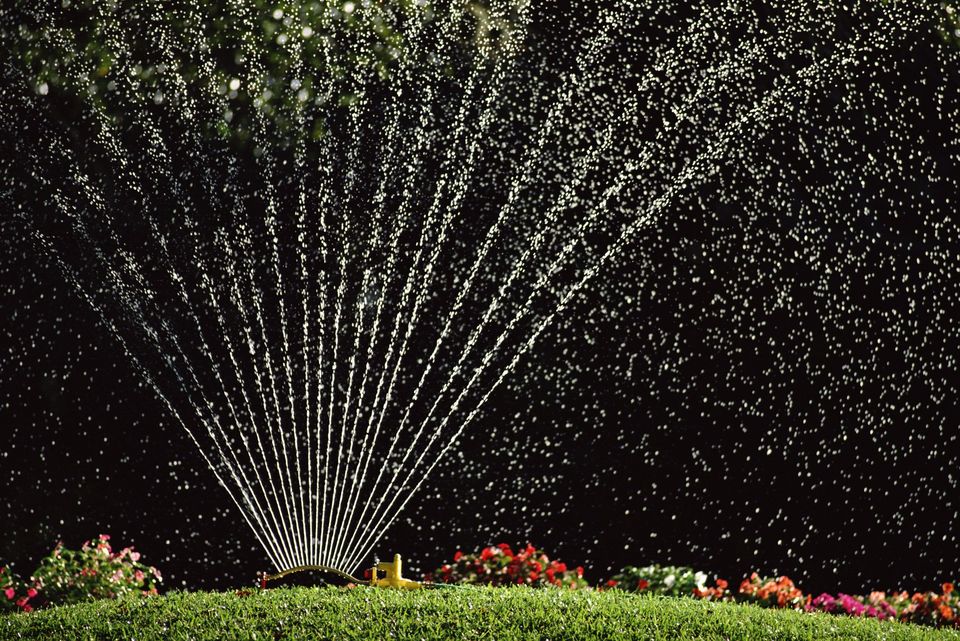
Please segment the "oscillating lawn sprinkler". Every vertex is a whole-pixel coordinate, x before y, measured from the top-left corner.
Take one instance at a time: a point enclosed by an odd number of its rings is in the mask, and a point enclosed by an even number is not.
[[[359,585],[366,584],[373,587],[405,589],[409,590],[420,589],[426,585],[402,577],[402,557],[395,553],[393,562],[380,562],[374,558],[374,565],[369,569],[370,575],[369,580],[361,580],[337,569],[321,565],[307,565],[294,567],[272,575],[263,572],[259,577],[261,589],[266,589],[269,582],[278,580],[295,573],[313,571],[333,574]]]

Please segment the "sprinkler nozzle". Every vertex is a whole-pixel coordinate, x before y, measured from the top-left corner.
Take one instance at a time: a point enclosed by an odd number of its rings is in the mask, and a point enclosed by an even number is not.
[[[376,587],[410,589],[420,589],[423,587],[421,583],[402,578],[402,559],[399,554],[395,554],[393,562],[380,562],[375,556],[373,568],[371,568],[370,585]],[[381,571],[385,573],[384,577],[380,579],[379,572]]]

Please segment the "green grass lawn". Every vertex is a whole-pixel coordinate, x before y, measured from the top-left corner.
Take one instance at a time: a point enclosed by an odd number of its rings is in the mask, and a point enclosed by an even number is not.
[[[0,640],[119,639],[141,641],[187,639],[195,640],[364,639],[487,639],[501,641],[513,639],[628,639],[721,641],[871,639],[960,641],[960,632],[865,619],[777,610],[688,599],[639,596],[617,592],[596,592],[517,588],[470,588],[408,592],[362,587],[351,590],[298,588],[273,590],[244,597],[231,593],[175,593],[160,597],[119,601],[105,601],[45,610],[34,613],[0,616]]]

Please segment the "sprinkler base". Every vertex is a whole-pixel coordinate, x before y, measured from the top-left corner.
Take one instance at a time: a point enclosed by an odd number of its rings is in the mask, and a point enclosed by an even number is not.
[[[335,575],[359,585],[366,584],[372,587],[403,589],[421,589],[423,584],[402,577],[402,557],[395,553],[393,562],[377,562],[369,569],[370,577],[368,581],[358,579],[342,571],[324,565],[304,565],[287,569],[272,575],[265,572],[259,575],[260,589],[267,589],[269,583],[296,573],[307,572],[321,572]],[[384,576],[379,575],[382,571]]]

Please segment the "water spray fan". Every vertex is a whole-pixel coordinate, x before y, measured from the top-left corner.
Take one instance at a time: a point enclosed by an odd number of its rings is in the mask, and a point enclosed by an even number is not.
[[[414,590],[433,586],[433,584],[426,584],[403,578],[402,573],[402,559],[399,554],[395,554],[392,562],[379,562],[376,558],[370,570],[370,578],[366,580],[358,579],[340,570],[328,566],[318,565],[304,565],[288,569],[272,575],[263,572],[260,577],[260,584],[262,589],[266,589],[269,582],[275,581],[296,573],[307,572],[321,572],[338,576],[359,585],[366,584],[372,587],[391,588]]]

